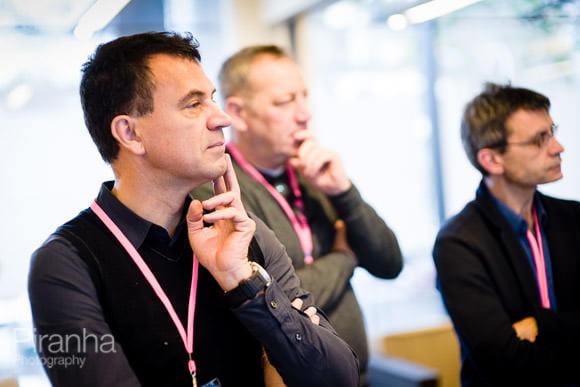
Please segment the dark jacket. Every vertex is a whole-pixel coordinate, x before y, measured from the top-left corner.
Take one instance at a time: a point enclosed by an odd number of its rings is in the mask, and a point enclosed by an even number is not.
[[[438,275],[438,286],[460,341],[462,356],[462,386],[549,386],[580,381],[578,348],[580,343],[580,203],[553,198],[537,193],[548,215],[544,229],[551,256],[557,311],[542,309],[533,270],[515,232],[500,212],[491,193],[482,181],[475,199],[444,225],[437,236],[433,251],[433,256]],[[539,333],[534,343],[518,339],[512,324],[530,315],[536,319]]]

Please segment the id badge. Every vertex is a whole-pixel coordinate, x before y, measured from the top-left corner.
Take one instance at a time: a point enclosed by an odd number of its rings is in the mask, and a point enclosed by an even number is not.
[[[215,378],[213,379],[207,383],[201,386],[202,387],[220,387],[222,386],[221,383],[218,378]]]

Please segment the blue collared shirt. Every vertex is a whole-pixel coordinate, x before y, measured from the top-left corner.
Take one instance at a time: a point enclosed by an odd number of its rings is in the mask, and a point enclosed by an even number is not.
[[[537,274],[532,249],[527,237],[528,224],[526,220],[518,214],[512,210],[499,200],[492,195],[500,211],[516,233],[523,248],[537,280]],[[544,256],[550,303],[550,309],[557,310],[554,288],[550,254],[544,230],[544,226],[547,218],[547,214],[541,201],[536,193],[534,200],[534,205],[536,209],[538,216]]]

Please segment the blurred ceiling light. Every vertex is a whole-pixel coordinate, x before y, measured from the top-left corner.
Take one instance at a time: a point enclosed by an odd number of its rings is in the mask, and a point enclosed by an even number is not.
[[[77,25],[74,30],[74,34],[78,39],[83,40],[91,38],[93,34],[106,26],[131,0],[97,0],[81,17]]]
[[[32,98],[33,94],[33,89],[31,85],[26,83],[24,83],[16,86],[7,94],[6,99],[6,106],[11,110],[18,110],[22,108],[29,103]]]
[[[395,14],[390,16],[389,17],[387,21],[387,22],[390,28],[395,31],[399,31],[405,29],[409,23],[407,19],[404,15],[400,14]]]
[[[391,15],[387,21],[390,27],[395,30],[405,28],[407,24],[402,22],[402,18],[404,18],[406,23],[416,24],[440,17],[444,15],[458,10],[481,1],[483,0],[432,0],[407,9],[401,14]]]

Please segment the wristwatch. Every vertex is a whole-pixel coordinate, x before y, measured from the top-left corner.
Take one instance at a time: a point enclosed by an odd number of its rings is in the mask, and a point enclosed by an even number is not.
[[[252,269],[252,275],[247,279],[240,281],[237,287],[225,293],[226,297],[232,306],[237,307],[241,305],[244,301],[252,299],[261,291],[271,285],[271,277],[263,267],[256,262],[250,261],[249,263]]]

